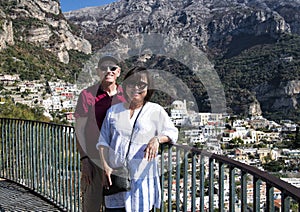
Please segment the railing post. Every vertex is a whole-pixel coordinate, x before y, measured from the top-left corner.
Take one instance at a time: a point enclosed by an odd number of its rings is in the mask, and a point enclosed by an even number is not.
[[[235,171],[234,167],[231,167],[230,165],[229,172],[229,194],[230,192],[229,197],[229,210],[230,212],[234,212],[235,210],[235,203],[236,197],[235,192],[236,194],[235,189]]]
[[[163,212],[165,208],[164,203],[164,196],[165,180],[164,173],[165,165],[165,161],[164,154],[165,150],[164,149],[164,145],[162,145],[161,150],[161,162],[160,167],[161,165],[161,182],[162,186],[161,184],[162,189],[161,196],[161,212]],[[155,211],[157,210],[155,209],[154,209]]]
[[[260,186],[261,184],[259,179],[255,177],[254,176],[253,183],[253,210],[256,211],[260,211]]]
[[[224,164],[221,162],[219,162],[219,203],[218,205],[219,209],[217,209],[221,212],[224,212],[225,211],[224,200]]]
[[[16,165],[16,154],[15,150],[16,152],[16,146],[15,148],[16,143],[15,132],[15,120],[11,120],[10,127],[11,131],[10,129],[10,134],[11,138],[10,143],[11,147],[10,145],[11,155],[10,159],[11,167],[17,166]],[[16,176],[16,172],[15,169],[12,169],[11,172],[11,177],[15,182],[17,178]]]
[[[183,205],[182,203],[183,210],[181,211],[186,212],[187,210],[187,199],[188,183],[188,153],[189,153],[188,151],[184,150],[184,167],[183,174],[184,172],[183,179]]]
[[[281,193],[281,211],[284,212],[289,212],[290,210],[289,211],[290,205],[290,198],[283,193]]]
[[[201,153],[200,158],[200,190],[199,188],[200,192],[200,212],[204,212],[204,198],[205,192],[204,193],[205,182],[205,177],[204,179],[205,174],[204,157]]]
[[[27,167],[23,167],[25,168],[26,176],[25,175],[26,184],[31,188],[32,188],[31,183],[32,181],[30,177],[30,171],[29,173],[30,168],[29,168],[31,163],[30,162],[30,157],[27,157],[31,155],[30,152],[30,143],[28,135],[30,135],[29,124],[28,122],[24,122],[24,136],[25,146],[24,144],[25,149],[24,153],[25,165]]]
[[[209,211],[212,212],[214,211],[214,160],[211,158],[209,158],[209,189],[208,187],[209,191]]]
[[[273,212],[274,210],[274,188],[269,184],[267,184],[266,187],[267,191],[266,189],[266,211],[269,212]]]
[[[52,178],[52,173],[51,160],[51,156],[53,149],[51,149],[52,145],[51,144],[51,129],[49,125],[47,125],[45,131],[45,140],[48,142],[45,142],[45,155],[46,159],[45,160],[46,164],[45,169],[46,167],[46,173],[47,173],[45,177],[46,183],[46,187],[47,197],[50,198],[52,197],[52,185],[49,185],[49,183]]]
[[[191,211],[196,211],[196,187],[197,189],[196,180],[196,157],[197,155],[195,153],[191,152],[192,156],[192,192],[191,207]]]
[[[21,138],[21,133],[20,128],[21,130],[20,124],[20,120],[16,120],[16,130],[15,128],[16,134],[16,161],[17,171],[16,169],[17,175],[17,182],[21,183],[20,182],[22,169],[21,165],[21,161],[22,161],[20,157],[21,149],[22,142],[19,142]]]
[[[6,143],[5,141],[6,145],[6,168],[7,172],[6,173],[7,177],[11,178],[12,180],[11,175],[11,167],[12,167],[10,163],[11,163],[11,160],[7,159],[11,157],[10,145],[11,143],[9,137],[11,132],[10,128],[11,126],[10,124],[11,120],[7,120],[7,126],[8,124],[6,135]]]
[[[168,149],[168,211],[172,211],[172,189],[173,183],[172,185],[173,178],[173,174],[172,157],[172,148],[171,145]],[[163,147],[166,148],[166,146]]]
[[[1,133],[0,137],[1,136],[0,140],[1,138],[0,142],[1,148],[0,150],[2,154],[0,156],[0,175],[3,176],[4,176],[4,150],[5,149],[4,146],[4,140],[5,142],[4,134],[5,136],[4,131],[5,124],[4,123],[4,119],[0,119],[0,127]]]
[[[30,140],[33,141],[29,143],[31,143],[31,147],[32,163],[32,167],[33,185],[33,189],[36,191],[38,191],[37,172],[37,153],[36,149],[37,141],[35,136],[36,130],[35,124],[37,123],[32,122],[31,125],[30,132]]]
[[[241,208],[242,212],[246,212],[247,210],[247,173],[244,171],[242,171],[241,174]]]
[[[180,187],[180,176],[181,172],[180,157],[180,150],[178,149],[176,149],[176,211],[180,211],[180,192],[181,194]]]

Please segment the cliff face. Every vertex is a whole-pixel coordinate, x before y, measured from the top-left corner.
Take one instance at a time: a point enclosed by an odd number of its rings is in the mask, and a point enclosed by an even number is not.
[[[146,1],[132,0],[125,0],[102,7],[97,7],[68,12],[63,14],[72,22],[82,26],[86,31],[86,33],[96,33],[104,29],[113,29],[122,36],[139,33],[154,32],[179,36],[205,50],[209,48],[224,49],[229,44],[233,37],[242,34],[258,36],[267,34],[272,37],[277,37],[281,32],[296,33],[300,34],[300,28],[299,11],[300,3],[296,1],[256,0],[229,0],[225,1],[217,0],[201,0],[199,1],[187,0],[180,1],[176,0],[163,1],[165,0],[150,0]]]
[[[258,86],[254,89],[256,93],[256,97],[262,106],[263,110],[275,113],[278,112],[285,114],[289,113],[291,110],[295,110],[299,109],[300,97],[300,81],[298,80],[292,80],[294,81],[282,82],[278,85],[271,85],[266,83]]]
[[[6,2],[1,3],[0,12],[1,20],[0,24],[2,28],[0,31],[0,50],[6,47],[6,45],[13,45],[15,41],[23,41],[33,43],[41,46],[57,55],[60,61],[64,63],[69,63],[69,57],[68,50],[77,50],[87,54],[91,53],[91,44],[85,39],[74,34],[69,24],[62,14],[60,8],[59,2],[55,0],[51,1],[45,0],[7,0]]]
[[[87,8],[69,12],[64,14],[67,19],[83,28],[86,37],[90,39],[94,50],[100,49],[107,43],[117,37],[121,38],[139,33],[148,33],[148,32],[165,34],[183,38],[199,48],[207,54],[209,58],[223,57],[225,60],[238,55],[244,50],[248,49],[255,45],[262,45],[266,43],[276,43],[282,34],[291,34],[300,35],[300,2],[296,0],[200,0],[121,0],[121,1],[102,7]],[[254,89],[241,86],[227,88],[226,92],[229,111],[246,115],[250,114],[255,115],[275,113],[281,113],[281,118],[287,117],[288,112],[292,117],[298,114],[299,100],[299,82],[295,80],[289,80],[274,84],[267,80],[263,83],[256,84]],[[273,75],[270,68],[270,76],[277,74],[275,70]],[[294,55],[294,62],[300,60]]]
[[[5,48],[6,48],[7,45],[14,45],[13,29],[12,25],[12,21],[10,21],[6,18],[6,14],[0,9],[0,20],[1,18],[0,26],[1,24],[0,33],[0,51]]]

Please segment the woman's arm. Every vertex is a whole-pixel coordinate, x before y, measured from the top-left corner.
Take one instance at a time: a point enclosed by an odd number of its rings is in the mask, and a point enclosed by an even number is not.
[[[98,149],[99,149],[100,161],[101,168],[104,170],[104,175],[106,176],[103,180],[103,185],[106,186],[112,185],[111,177],[110,177],[112,173],[113,169],[109,166],[107,162],[108,160],[108,147],[103,146],[99,146]]]
[[[177,141],[178,137],[178,130],[174,125],[167,113],[161,106],[160,110],[157,116],[156,115],[157,119],[156,130],[158,134],[149,140],[149,142],[145,150],[144,158],[148,160],[149,161],[153,159],[157,156],[159,147],[159,145],[163,143],[167,143],[171,142],[174,143]]]
[[[110,143],[110,132],[109,111],[111,110],[108,110],[104,120],[100,131],[100,135],[98,141],[97,145],[96,143],[96,148],[97,148],[99,152],[100,162],[100,168],[103,169],[104,173],[103,182],[103,186],[108,186],[112,184],[110,174],[111,176],[112,170],[108,163],[109,159],[108,158],[108,154]]]

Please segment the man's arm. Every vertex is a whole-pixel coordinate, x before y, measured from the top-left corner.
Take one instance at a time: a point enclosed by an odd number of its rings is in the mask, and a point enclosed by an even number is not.
[[[86,117],[80,117],[76,119],[75,127],[76,137],[77,137],[76,141],[76,145],[79,152],[80,153],[82,169],[81,167],[82,179],[85,183],[90,184],[93,178],[93,173],[89,158],[88,158],[86,146],[85,132],[85,128],[87,121],[88,118]]]
[[[85,132],[85,128],[87,121],[88,118],[86,117],[78,117],[80,118],[76,118],[75,128],[76,138],[76,145],[79,152],[81,156],[81,158],[88,155],[86,155],[87,150],[86,147]]]

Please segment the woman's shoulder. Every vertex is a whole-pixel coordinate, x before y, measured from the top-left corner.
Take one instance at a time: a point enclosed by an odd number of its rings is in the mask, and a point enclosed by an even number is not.
[[[119,103],[112,105],[109,109],[109,111],[117,111],[124,110],[124,103],[122,102],[120,103]]]
[[[152,102],[147,102],[146,105],[150,108],[154,110],[164,110],[162,106],[160,104]]]

